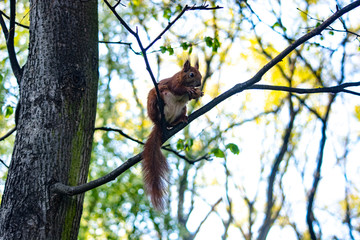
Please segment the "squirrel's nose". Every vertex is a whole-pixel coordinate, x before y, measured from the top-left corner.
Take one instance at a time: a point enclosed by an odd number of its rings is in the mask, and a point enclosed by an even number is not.
[[[201,86],[201,80],[197,81],[195,86],[197,87]]]

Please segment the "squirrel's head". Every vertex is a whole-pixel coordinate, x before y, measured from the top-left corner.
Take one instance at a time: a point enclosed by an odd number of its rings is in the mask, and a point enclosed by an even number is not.
[[[187,60],[184,64],[182,71],[182,80],[184,85],[190,87],[200,87],[201,85],[202,76],[199,71],[199,64],[198,59],[196,62],[194,67],[192,67],[189,60]]]

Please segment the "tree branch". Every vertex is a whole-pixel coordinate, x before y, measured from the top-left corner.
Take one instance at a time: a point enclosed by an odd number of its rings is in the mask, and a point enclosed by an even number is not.
[[[197,118],[209,111],[217,105],[235,94],[239,93],[249,88],[261,80],[262,76],[279,62],[297,47],[313,37],[320,34],[322,31],[337,19],[344,14],[359,6],[360,4],[360,0],[357,0],[336,12],[319,26],[295,41],[278,55],[259,70],[252,78],[245,82],[236,84],[235,86],[217,97],[189,116],[187,124],[183,123],[176,126],[168,131],[164,132],[164,142],[181,130]],[[57,183],[52,186],[53,191],[60,194],[71,195],[80,194],[113,180],[118,176],[141,160],[141,152],[135,156],[129,159],[120,166],[108,174],[98,179],[79,186],[68,186],[62,183]],[[145,54],[144,57],[150,75],[153,76],[149,65],[147,59],[145,50],[142,46],[140,39],[137,33],[132,30],[121,18],[106,0],[103,1],[105,2],[123,24],[126,29],[135,36]],[[346,83],[350,85],[355,83]]]
[[[16,127],[15,127],[12,129],[2,137],[1,136],[0,141],[2,141],[6,139],[8,137],[14,132],[16,131]]]
[[[55,183],[51,188],[52,191],[59,194],[71,196],[83,193],[90,190],[98,187],[104,184],[114,180],[120,175],[131,167],[137,163],[142,159],[141,154],[143,153],[140,153],[135,156],[131,158],[126,161],[120,166],[108,174],[102,177],[84,184],[77,186],[69,186],[62,183]]]
[[[345,83],[335,86],[331,87],[311,88],[298,88],[282,86],[267,85],[259,84],[254,84],[254,85],[247,88],[247,90],[253,90],[251,89],[258,90],[266,90],[283,91],[293,93],[303,94],[322,93],[337,93],[342,92],[349,93],[355,95],[360,96],[360,93],[345,89],[345,88],[349,87],[360,86],[360,82],[354,82],[350,83]]]
[[[357,0],[336,12],[320,25],[319,26],[295,41],[272,60],[264,66],[251,78],[243,83],[239,83],[227,91],[223,93],[193,113],[188,117],[188,123],[182,123],[173,128],[165,133],[164,139],[165,141],[191,123],[191,122],[209,111],[217,105],[235,94],[239,93],[243,91],[261,80],[262,76],[296,48],[307,41],[315,36],[320,34],[323,30],[331,24],[337,19],[346,13],[352,10],[360,5],[360,0]]]
[[[18,62],[17,57],[15,51],[14,43],[15,27],[16,6],[16,0],[10,0],[10,19],[9,30],[7,27],[3,18],[3,14],[0,14],[0,24],[3,30],[3,33],[6,40],[6,43],[11,67],[15,76],[17,80],[17,83],[20,84],[20,82],[22,75],[22,70]]]
[[[319,150],[317,158],[317,164],[314,176],[313,184],[308,197],[308,204],[307,209],[306,220],[308,227],[311,239],[316,240],[317,239],[313,225],[315,218],[313,211],[313,207],[315,199],[315,195],[317,191],[317,188],[321,178],[321,169],[323,161],[325,145],[326,141],[326,135],[327,123],[332,103],[334,102],[336,95],[332,95],[327,106],[326,112],[324,117],[319,119],[322,121],[322,127],[321,134],[322,136],[320,141]]]
[[[211,208],[207,214],[204,218],[200,223],[198,227],[192,235],[194,237],[198,234],[201,228],[206,221],[209,217],[212,212],[214,212],[214,211],[216,207],[222,200],[222,198],[221,198],[211,206]]]
[[[0,158],[0,163],[1,163],[7,168],[9,168],[9,166],[1,159]]]
[[[179,153],[178,151],[174,150],[167,146],[163,146],[161,147],[164,151],[165,150],[174,154],[180,158],[186,161],[190,164],[193,164],[199,161],[204,160],[209,160],[210,157],[206,154],[196,159],[191,159]],[[93,130],[111,131],[119,133],[119,134],[128,139],[141,145],[145,145],[143,144],[145,143],[132,137],[125,133],[120,129],[105,127],[98,127]],[[2,140],[0,137],[0,141]]]
[[[18,22],[15,22],[15,24],[26,29],[29,29],[29,26],[22,24]],[[0,10],[0,15],[2,15],[9,20],[10,20],[10,17],[4,12]]]
[[[127,138],[139,144],[143,145],[144,143],[141,141],[134,138],[130,136],[125,133],[120,129],[111,128],[107,127],[96,127],[98,128],[94,128],[94,130],[111,131],[117,132],[118,133],[126,138]]]
[[[275,202],[273,194],[274,192],[274,186],[275,180],[280,164],[284,158],[291,140],[291,135],[294,125],[296,114],[300,111],[295,111],[290,107],[289,114],[290,118],[289,122],[282,140],[282,145],[279,152],[276,157],[271,169],[271,172],[269,176],[267,193],[267,197],[266,210],[265,217],[259,232],[258,240],[265,240],[270,229],[272,225],[276,218],[273,215],[273,207]],[[292,104],[289,105],[292,106]]]
[[[323,161],[325,148],[326,138],[327,138],[326,134],[328,121],[331,107],[335,100],[337,93],[331,95],[328,102],[325,114],[324,116],[319,118],[322,123],[321,135],[322,135],[320,142],[318,155],[316,161],[317,159],[317,164],[316,169],[314,175],[313,184],[308,197],[308,204],[307,209],[306,220],[308,227],[310,236],[312,240],[316,240],[317,238],[313,225],[314,221],[316,221],[313,210],[313,206],[315,201],[315,197],[317,190],[321,177],[321,169]],[[340,78],[337,83],[340,84],[344,82],[345,76],[345,59],[347,54],[345,48],[346,50],[346,43],[348,38],[347,34],[342,42],[343,52],[341,63],[341,73]],[[318,222],[319,233],[321,239],[321,228]],[[343,28],[346,28],[345,23]]]
[[[192,10],[212,10],[221,9],[223,8],[219,6],[213,7],[208,7],[208,5],[197,6],[193,6],[191,7],[187,5],[185,5],[185,6],[180,13],[173,21],[169,22],[166,28],[145,48],[145,52],[146,51],[153,46],[156,41],[160,40],[163,35],[171,28],[174,23],[178,21],[183,14],[187,11]]]

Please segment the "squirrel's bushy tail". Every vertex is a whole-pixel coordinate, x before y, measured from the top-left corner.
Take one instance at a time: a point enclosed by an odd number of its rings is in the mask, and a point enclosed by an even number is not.
[[[146,193],[150,196],[151,201],[154,207],[158,210],[163,210],[165,203],[165,196],[167,189],[168,178],[169,168],[167,161],[165,157],[161,152],[162,138],[162,130],[160,125],[155,124],[149,137],[145,144],[143,154],[142,168],[143,174],[143,179]]]

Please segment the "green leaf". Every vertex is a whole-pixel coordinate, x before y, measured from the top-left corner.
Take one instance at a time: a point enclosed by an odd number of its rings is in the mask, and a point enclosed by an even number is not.
[[[7,107],[6,105],[5,114],[6,119],[7,118],[12,115],[14,111],[13,107],[12,107],[8,105]]]
[[[170,54],[168,55],[173,55],[174,54],[174,50],[170,45],[168,46],[160,46],[160,50],[162,54],[163,53],[168,52]]]
[[[211,47],[213,52],[217,52],[217,51],[221,44],[220,43],[218,39],[219,38],[215,38],[209,37],[208,36],[204,38],[205,42],[208,47]]]
[[[217,52],[218,48],[220,47],[220,43],[218,39],[216,38],[214,38],[213,41],[212,50],[213,52]]]
[[[181,12],[183,8],[179,3],[176,7],[176,12]]]
[[[169,53],[169,55],[173,55],[174,53],[174,51],[172,47],[170,45],[169,47],[168,45],[167,50]]]
[[[185,145],[185,150],[189,151],[193,145],[193,139],[187,139]]]
[[[237,155],[241,152],[240,151],[237,145],[233,143],[230,143],[226,145],[226,149],[229,149],[233,154]]]
[[[182,42],[184,43],[180,43],[182,44],[180,45],[183,49],[185,51],[189,48],[189,44],[186,42]]]
[[[164,9],[163,17],[167,19],[167,20],[171,20],[170,19],[172,15],[171,9],[169,8],[165,8],[167,9]]]
[[[276,27],[281,27],[279,22],[275,22],[271,27],[273,29]]]
[[[225,158],[225,154],[221,149],[217,148],[216,148],[211,151],[212,155],[213,153],[215,157],[221,158]]]
[[[184,140],[182,139],[178,139],[176,146],[177,150],[183,150],[185,147]]]
[[[160,49],[161,53],[165,53],[167,49],[165,46],[160,46]]]
[[[206,44],[208,47],[212,47],[213,43],[213,38],[209,37],[205,37],[204,39]]]

